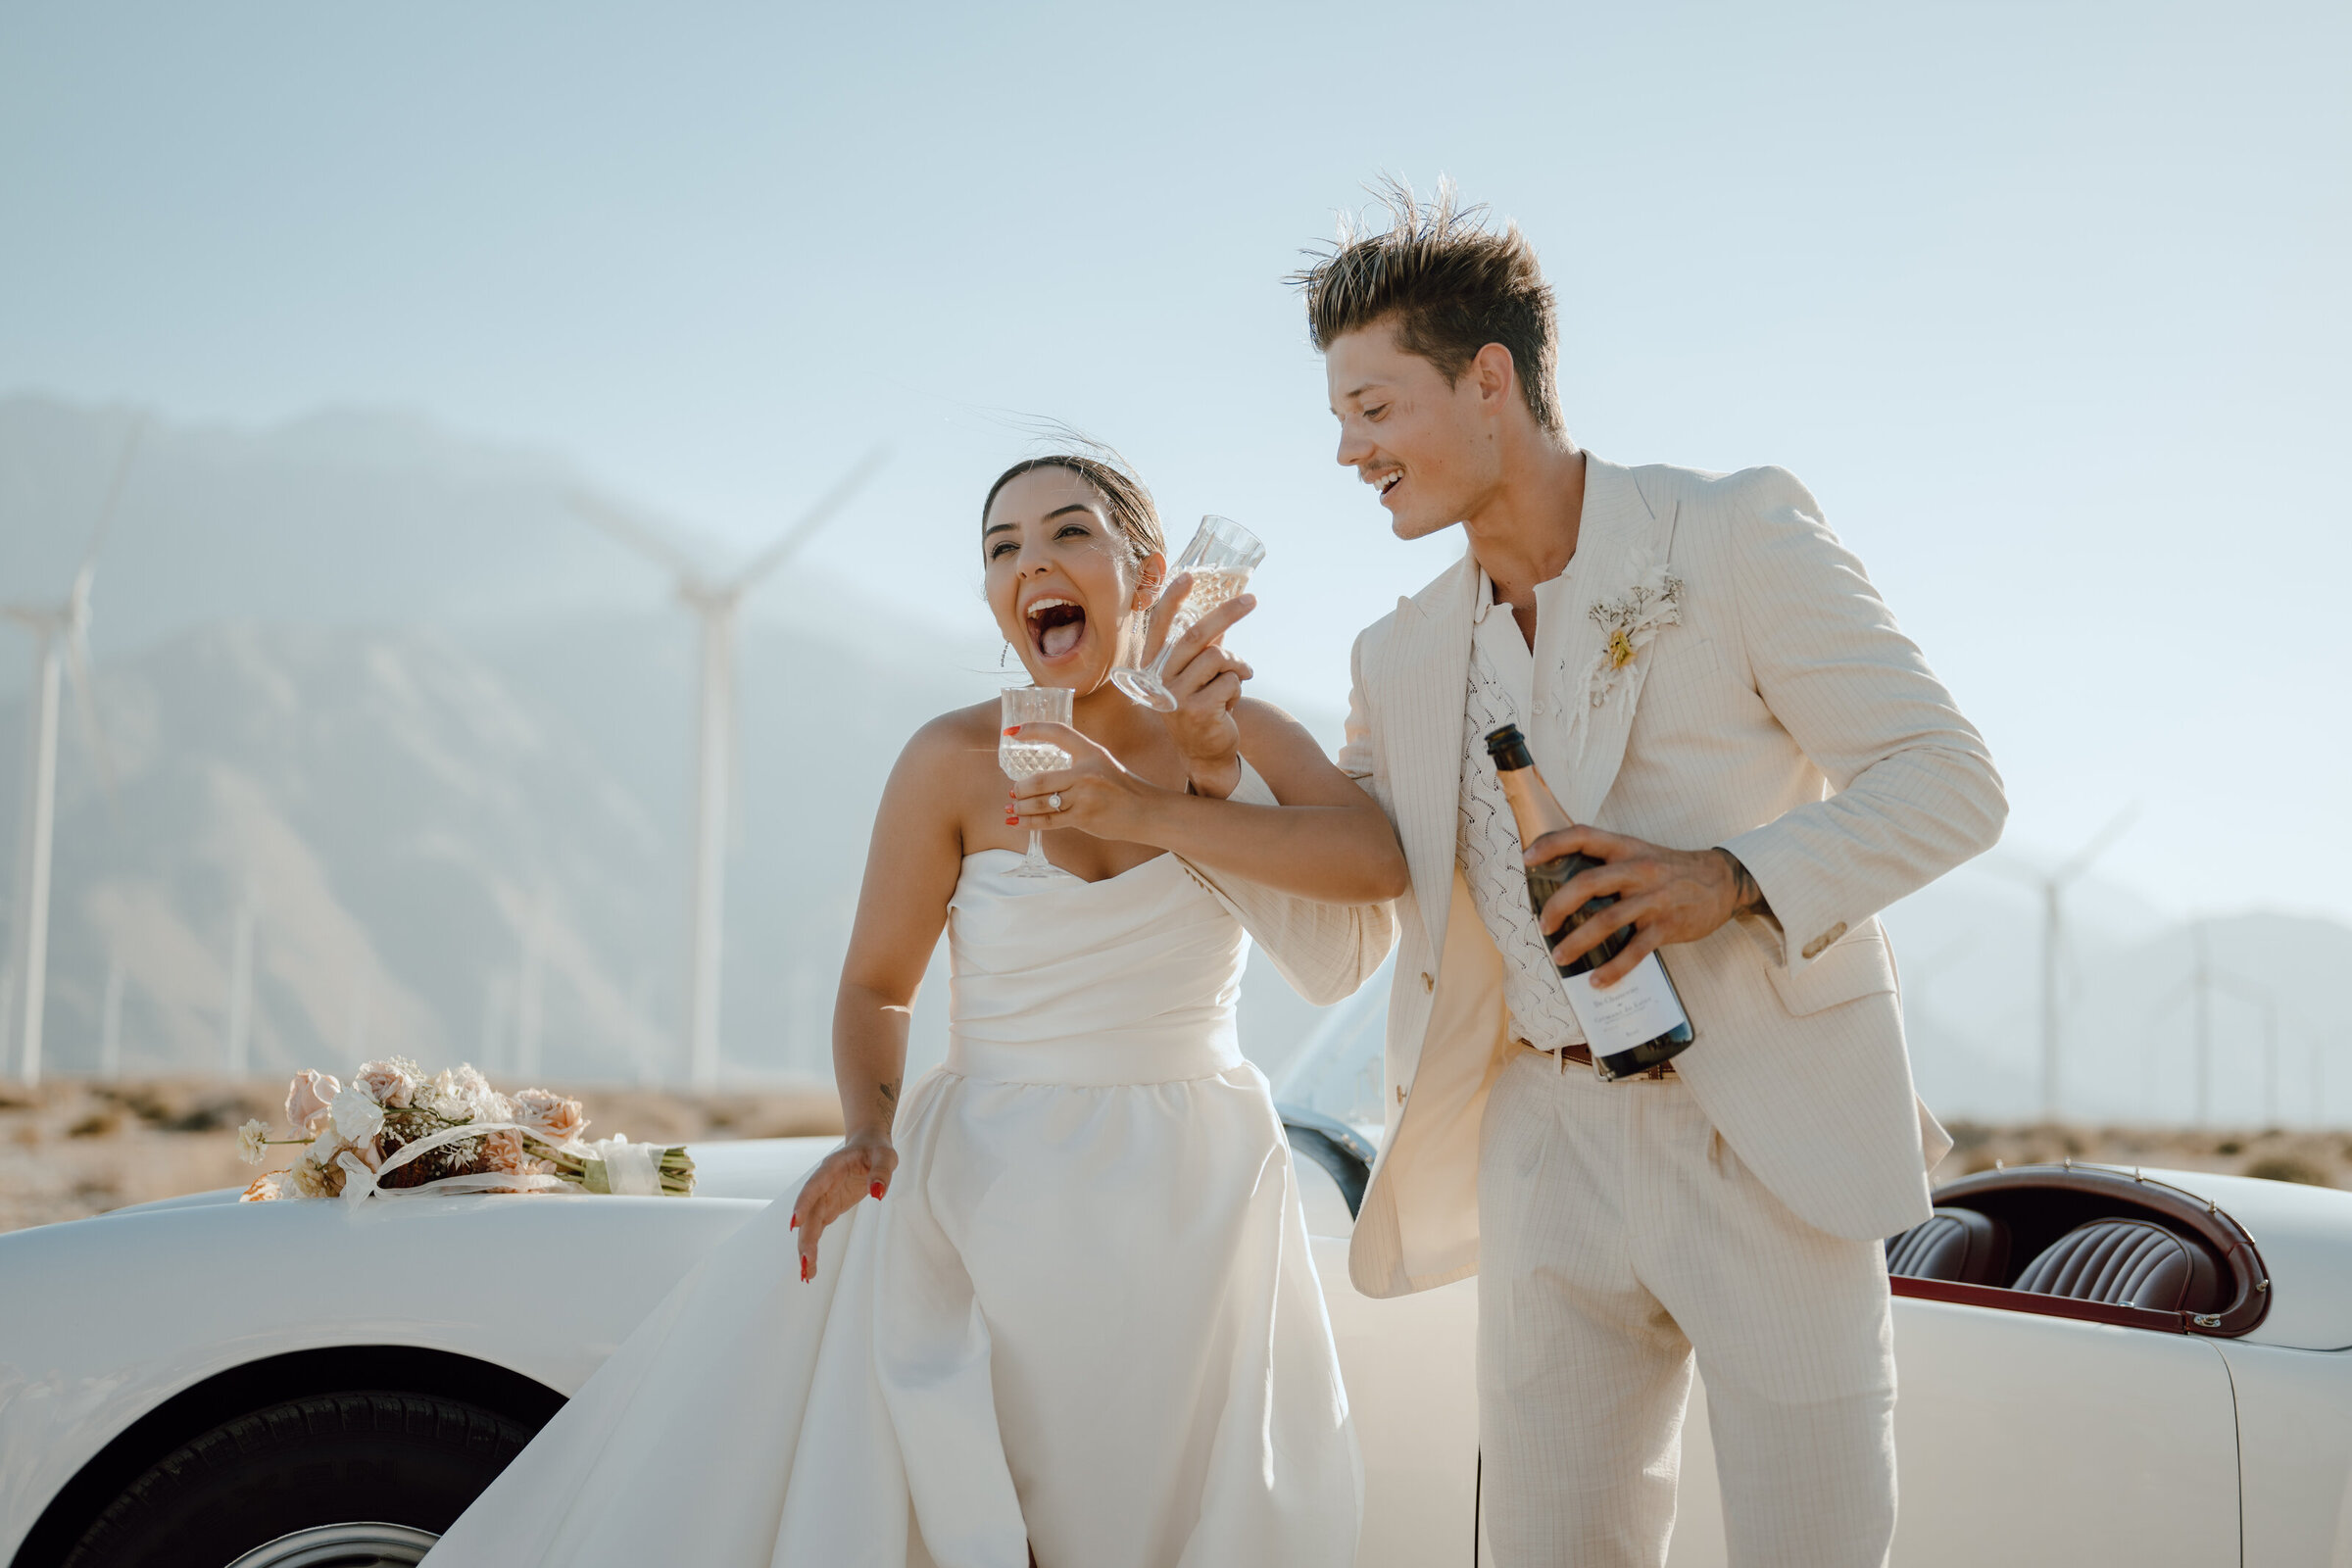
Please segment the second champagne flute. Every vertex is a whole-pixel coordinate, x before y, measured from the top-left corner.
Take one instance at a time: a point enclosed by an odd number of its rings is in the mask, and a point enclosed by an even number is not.
[[[1067,767],[1072,760],[1070,754],[1059,746],[1002,734],[1002,730],[1033,723],[1053,722],[1067,725],[1073,721],[1072,690],[1055,687],[1004,688],[1001,701],[1000,768],[1012,781]],[[1031,828],[1026,856],[1010,875],[1027,878],[1048,877],[1061,873],[1044,856],[1042,829]]]
[[[1175,711],[1178,704],[1163,682],[1169,650],[1186,629],[1244,591],[1253,567],[1264,559],[1265,547],[1253,534],[1231,519],[1207,514],[1176,564],[1175,574],[1190,573],[1193,579],[1189,594],[1170,620],[1159,654],[1142,667],[1122,667],[1112,670],[1112,678],[1122,692],[1136,702],[1161,712]]]

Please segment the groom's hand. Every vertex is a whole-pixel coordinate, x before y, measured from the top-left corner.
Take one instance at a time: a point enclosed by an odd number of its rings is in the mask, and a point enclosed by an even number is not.
[[[1634,927],[1633,941],[1592,976],[1603,987],[1623,978],[1646,956],[1667,944],[1695,942],[1713,933],[1740,910],[1755,886],[1727,851],[1681,852],[1585,825],[1542,836],[1525,849],[1530,865],[1576,852],[1604,862],[1570,879],[1546,903],[1539,917],[1542,931],[1553,933],[1569,915],[1592,900],[1613,895],[1618,901],[1562,937],[1551,949],[1555,961],[1565,964],[1585,955],[1618,929]]]
[[[1253,675],[1251,667],[1220,647],[1221,636],[1255,607],[1254,597],[1244,593],[1186,629],[1170,647],[1163,681],[1179,708],[1163,717],[1186,763],[1188,773],[1198,793],[1217,798],[1228,797],[1240,782],[1239,730],[1235,712],[1244,683]],[[1147,634],[1148,644],[1161,640],[1166,625],[1192,587],[1189,573],[1177,578],[1154,610]]]

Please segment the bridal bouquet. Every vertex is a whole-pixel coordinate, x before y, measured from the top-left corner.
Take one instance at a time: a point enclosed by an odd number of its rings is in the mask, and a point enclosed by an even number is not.
[[[684,1148],[629,1143],[625,1136],[590,1143],[581,1138],[587,1125],[580,1102],[538,1088],[501,1095],[468,1063],[426,1080],[416,1062],[398,1056],[365,1063],[348,1087],[331,1075],[306,1069],[291,1080],[285,1117],[297,1136],[274,1139],[259,1117],[247,1121],[238,1133],[239,1153],[248,1163],[261,1164],[271,1145],[306,1145],[292,1168],[260,1176],[244,1191],[243,1201],[340,1197],[355,1202],[371,1196],[410,1196],[424,1193],[578,1191],[638,1196],[688,1196],[694,1191],[694,1162]]]

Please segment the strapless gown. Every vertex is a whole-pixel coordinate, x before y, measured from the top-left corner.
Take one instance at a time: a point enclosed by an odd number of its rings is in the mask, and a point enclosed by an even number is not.
[[[1354,1555],[1362,1475],[1285,1138],[1263,1076],[1238,1054],[1235,1009],[1249,941],[1230,907],[1173,855],[1102,882],[1009,877],[1017,856],[994,849],[966,858],[950,909],[952,1040],[947,1060],[907,1093],[896,1131],[902,1161],[886,1200],[863,1202],[823,1236],[817,1283],[801,1285],[788,1212],[799,1182],[690,1272],[427,1555],[428,1568],[1025,1568],[1032,1544],[1041,1568],[1347,1568]]]

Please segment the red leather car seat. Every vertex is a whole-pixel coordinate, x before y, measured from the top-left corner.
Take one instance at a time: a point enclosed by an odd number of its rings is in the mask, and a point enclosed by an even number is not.
[[[2014,1286],[2016,1290],[2154,1310],[2210,1312],[2215,1309],[2220,1289],[2219,1270],[2207,1251],[2167,1228],[2142,1220],[2111,1218],[2087,1222],[2051,1244],[2026,1269]]]
[[[1889,1274],[1969,1284],[1997,1286],[2002,1283],[2011,1250],[2008,1227],[1997,1218],[1967,1208],[1937,1207],[1930,1219],[1897,1236],[1887,1244],[1887,1266]]]

